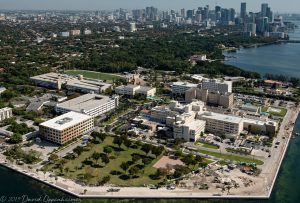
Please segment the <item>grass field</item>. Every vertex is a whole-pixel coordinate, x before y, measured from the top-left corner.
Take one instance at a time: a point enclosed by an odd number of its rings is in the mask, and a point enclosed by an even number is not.
[[[212,152],[204,150],[199,150],[200,153],[205,154],[219,158],[227,160],[229,160],[241,162],[250,163],[254,163],[258,165],[260,165],[264,164],[264,162],[260,160],[254,159],[249,158],[235,155],[222,154],[217,152]]]
[[[145,184],[156,184],[162,180],[153,180],[148,176],[155,173],[157,169],[152,166],[160,159],[162,155],[156,158],[150,153],[146,156],[151,156],[153,159],[150,164],[146,165],[143,169],[142,167],[140,171],[137,178],[132,178],[125,180],[119,178],[126,173],[120,168],[121,163],[124,162],[131,161],[131,154],[136,153],[146,157],[145,151],[144,153],[139,147],[137,149],[131,148],[127,148],[122,145],[120,151],[118,150],[118,146],[113,144],[113,137],[107,137],[102,143],[98,144],[92,144],[88,145],[89,149],[90,150],[82,152],[82,154],[73,160],[66,159],[66,163],[63,164],[63,174],[68,178],[75,180],[79,177],[85,174],[91,174],[91,178],[84,178],[87,184],[95,184],[99,182],[104,176],[110,176],[109,184],[115,184],[121,186],[142,186]],[[85,160],[90,158],[95,151],[99,153],[103,152],[103,148],[106,146],[111,146],[114,150],[109,156],[114,156],[114,158],[110,158],[110,162],[105,165],[101,162],[101,158],[97,163],[100,166],[95,167],[90,165],[82,164]],[[52,164],[45,167],[46,170],[55,172],[59,174],[59,170],[56,166],[56,164]],[[142,159],[132,164],[143,166]],[[112,175],[111,172],[115,171],[117,175]],[[96,161],[92,162],[96,164]],[[128,170],[126,174],[128,174]]]
[[[280,112],[268,111],[269,109],[270,108],[265,106],[261,108],[263,109],[260,111],[265,112],[267,112],[271,114],[269,115],[283,117],[286,115],[287,111],[287,109],[285,108],[277,108],[281,110]]]
[[[213,149],[219,149],[219,147],[215,145],[207,143],[202,143],[204,142],[199,141],[197,144],[201,146],[201,147]]]
[[[67,73],[65,74],[77,76],[78,75],[83,75],[83,77],[94,79],[110,81],[116,80],[122,78],[116,75],[105,73],[91,71],[83,70],[68,70],[64,72]]]

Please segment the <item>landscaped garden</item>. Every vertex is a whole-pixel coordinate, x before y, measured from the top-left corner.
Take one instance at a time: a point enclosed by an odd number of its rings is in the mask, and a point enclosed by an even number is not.
[[[205,154],[219,158],[226,160],[236,161],[239,162],[250,163],[254,163],[258,165],[260,165],[264,164],[264,162],[260,160],[256,159],[253,158],[253,159],[246,157],[234,155],[225,154],[221,153],[208,151],[204,150],[199,150],[200,153]]]
[[[92,71],[82,70],[68,70],[64,72],[67,73],[65,74],[77,76],[78,75],[82,75],[87,78],[100,80],[111,81],[117,80],[121,78],[122,77],[112,74],[104,73]]]
[[[107,136],[105,139],[101,138],[97,138],[93,143],[89,143],[86,147],[78,147],[74,149],[74,153],[64,158],[51,160],[52,163],[46,166],[45,170],[52,171],[59,175],[63,175],[68,178],[90,185],[99,185],[108,183],[125,186],[141,186],[145,184],[156,184],[162,180],[160,179],[151,179],[150,175],[155,174],[157,169],[152,166],[159,160],[164,150],[160,148],[155,149],[150,146],[152,145],[143,145],[139,143],[135,143],[127,139],[123,141],[121,137],[115,137]]]
[[[63,158],[59,157],[55,154],[50,155],[49,160],[50,163],[43,168],[44,171],[50,171],[55,173],[56,175],[65,177],[87,185],[98,185],[111,184],[121,186],[142,186],[156,184],[164,184],[169,180],[180,177],[190,172],[198,167],[205,167],[209,162],[205,159],[199,156],[187,155],[180,153],[175,156],[185,164],[172,168],[158,168],[153,166],[166,154],[164,147],[160,146],[155,146],[137,141],[129,140],[126,135],[120,136],[116,136],[108,135],[103,133],[93,132],[92,135],[93,138],[87,146],[78,146],[70,153]]]

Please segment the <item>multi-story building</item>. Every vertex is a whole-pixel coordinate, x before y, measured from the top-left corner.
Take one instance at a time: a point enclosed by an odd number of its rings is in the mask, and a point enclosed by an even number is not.
[[[92,33],[93,32],[89,29],[85,29],[84,31],[84,35],[91,35]]]
[[[171,101],[169,105],[167,106],[158,106],[151,109],[151,113],[150,118],[153,120],[158,122],[165,123],[170,126],[176,121],[174,120],[176,116],[184,114],[189,115],[193,114],[191,118],[195,118],[196,113],[200,113],[203,112],[204,103],[200,101],[189,103],[191,104],[184,105],[180,104],[176,101]]]
[[[202,120],[198,120],[194,119],[192,121],[188,122],[187,122],[183,120],[176,121],[173,127],[173,132],[174,138],[184,139],[186,141],[192,142],[197,141],[200,137],[201,133],[204,133],[205,130],[205,126],[206,122]]]
[[[84,93],[102,93],[111,88],[112,86],[111,84],[105,83],[101,81],[97,80],[89,79],[84,79],[81,77],[80,77],[77,79],[69,80],[66,84],[66,88],[69,90],[74,91],[78,91]]]
[[[70,34],[73,36],[77,36],[81,34],[81,31],[77,29],[75,30],[70,30]]]
[[[232,91],[232,81],[223,81],[216,79],[212,79],[210,80],[206,80],[202,82],[202,89],[205,89],[209,91],[213,91],[223,93],[229,92],[230,94]]]
[[[70,32],[62,32],[59,34],[63,37],[69,37],[70,36]]]
[[[248,130],[250,132],[254,134],[262,134],[273,135],[271,136],[275,135],[278,128],[278,123],[274,121],[269,120],[265,121],[260,121],[262,120],[244,118],[243,125],[244,130]]]
[[[192,88],[195,88],[199,86],[196,84],[185,82],[175,82],[173,83],[172,84],[172,93],[176,95],[181,95],[185,94],[186,91]]]
[[[39,128],[39,132],[42,138],[43,138],[49,141],[62,145],[74,139],[82,136],[90,132],[94,129],[94,121],[93,117],[75,112],[71,112],[64,114],[53,119],[47,121],[40,124]]]
[[[49,73],[35,76],[30,78],[36,85],[49,88],[54,88],[60,90],[62,87],[62,85],[65,85],[68,90],[75,91],[79,91],[85,93],[101,93],[108,89],[113,85],[106,83],[105,83],[99,80],[88,79],[83,77],[82,75],[78,75],[77,77],[64,74],[60,74],[51,72],[53,73]]]
[[[119,104],[119,96],[114,95],[116,96],[108,97],[103,95],[93,94],[87,94],[62,103],[57,104],[55,110],[60,113],[64,113],[72,111],[85,114],[94,117],[96,117],[108,112],[116,108]]]
[[[196,99],[199,100],[200,100],[210,105],[214,105],[221,106],[225,108],[230,108],[233,106],[234,102],[234,97],[233,93],[223,93],[211,91],[206,90],[208,89],[190,88],[192,89],[187,90],[185,94],[185,101],[187,102],[191,102]]]
[[[2,121],[6,119],[11,118],[13,116],[12,112],[12,108],[5,107],[5,108],[0,109],[0,121]]]
[[[205,113],[198,116],[199,119],[204,120],[206,121],[206,125],[205,127],[206,131],[213,133],[222,133],[230,135],[237,135],[241,133],[243,129],[243,118],[234,116],[221,114],[209,112],[205,112]]]
[[[149,96],[155,96],[156,92],[156,88],[144,86],[134,85],[129,85],[125,86],[123,85],[115,88],[115,93],[117,94],[124,95],[133,96],[137,94],[139,94],[144,95],[148,97]]]

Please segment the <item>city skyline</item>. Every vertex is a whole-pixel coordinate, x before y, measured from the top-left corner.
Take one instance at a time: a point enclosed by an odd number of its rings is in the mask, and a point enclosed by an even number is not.
[[[111,1],[107,0],[101,0],[101,2],[94,0],[88,0],[83,2],[82,0],[47,0],[43,1],[35,0],[28,0],[24,1],[18,0],[2,0],[0,3],[0,8],[10,10],[10,9],[23,10],[111,10],[119,8],[130,9],[136,9],[143,8],[149,6],[153,6],[163,10],[173,9],[178,10],[182,8],[188,9],[195,8],[203,6],[208,5],[213,8],[217,5],[226,8],[235,8],[239,13],[241,2],[247,2],[247,12],[252,11],[256,12],[260,11],[260,6],[262,3],[266,3],[270,4],[274,12],[289,13],[300,13],[300,10],[293,6],[298,2],[295,0],[287,0],[283,6],[282,2],[277,2],[269,0],[256,0],[248,1],[250,0],[239,1],[225,0],[221,2],[217,0],[212,1],[206,0],[200,1],[196,0],[192,0],[187,3],[181,0],[173,0],[171,6],[168,0],[152,0],[148,1],[144,0],[115,0]]]

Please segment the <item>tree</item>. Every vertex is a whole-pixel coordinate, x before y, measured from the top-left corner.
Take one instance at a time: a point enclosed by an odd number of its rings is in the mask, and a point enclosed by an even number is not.
[[[118,145],[119,149],[121,149],[121,146],[123,142],[123,139],[121,137],[117,136],[116,136],[113,141],[113,145],[114,144]]]
[[[14,144],[17,144],[22,142],[23,140],[22,135],[18,133],[14,133],[10,138],[10,140],[9,141]]]
[[[140,169],[136,166],[132,166],[129,170],[129,174],[132,176],[136,175],[139,171]]]
[[[159,147],[152,147],[151,153],[152,152],[156,157],[156,158],[160,155],[161,155],[162,152],[163,154],[164,149],[165,148],[161,146]]]
[[[133,154],[132,157],[132,161],[135,162],[136,162],[141,159],[141,156],[138,154]]]
[[[145,166],[151,163],[152,160],[149,158],[146,157],[142,159],[142,161]]]
[[[184,156],[182,160],[186,165],[194,164],[193,163],[194,158],[193,155],[189,154],[185,156]]]
[[[129,139],[125,139],[123,142],[123,143],[127,148],[128,149],[131,145],[131,141]]]
[[[151,151],[152,147],[150,144],[146,144],[142,145],[142,146],[141,150],[145,152],[147,154]]]
[[[203,160],[203,159],[200,155],[196,155],[195,160],[198,162],[202,162]]]
[[[103,152],[107,154],[108,154],[112,153],[113,149],[109,146],[105,146]]]
[[[109,163],[110,162],[109,158],[106,154],[102,154],[101,159],[101,160],[105,165]]]
[[[54,162],[59,159],[59,156],[58,155],[53,153],[53,154],[50,155],[48,159],[50,162]]]
[[[108,174],[106,177],[105,175],[99,183],[101,185],[103,185],[109,182],[111,178]]]
[[[120,166],[121,169],[122,167],[122,171],[123,169],[126,174],[127,169],[128,171],[129,165],[127,162],[122,162]]]
[[[97,164],[99,159],[100,159],[101,155],[100,153],[95,152],[92,154],[92,158],[96,161]]]
[[[173,176],[174,178],[178,178],[185,174],[189,173],[190,172],[189,168],[184,166],[179,166],[181,167],[176,168],[174,173]]]
[[[155,174],[156,178],[158,178],[158,179],[167,175],[168,174],[168,170],[164,168],[161,168],[157,169],[157,170]]]
[[[77,147],[73,149],[73,153],[74,152],[79,155],[84,151],[83,147],[79,146],[77,146]]]

